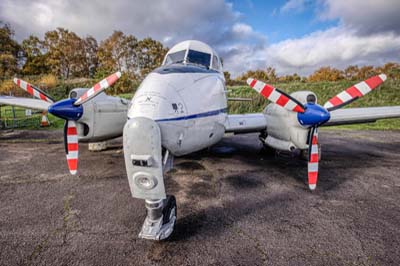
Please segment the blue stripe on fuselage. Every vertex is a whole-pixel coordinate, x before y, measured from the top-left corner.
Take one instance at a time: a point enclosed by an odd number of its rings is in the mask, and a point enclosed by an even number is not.
[[[175,121],[183,120],[187,120],[192,119],[205,117],[219,115],[217,114],[223,113],[227,113],[227,108],[223,108],[218,110],[210,111],[202,113],[185,116],[173,118],[159,119],[154,121],[158,122]]]

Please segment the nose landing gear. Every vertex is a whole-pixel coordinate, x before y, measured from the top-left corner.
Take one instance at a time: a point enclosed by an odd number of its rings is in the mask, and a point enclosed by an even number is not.
[[[177,214],[177,209],[176,200],[174,196],[168,195],[166,199],[162,200],[146,200],[145,204],[147,211],[147,216],[138,237],[142,238],[154,240],[163,240],[168,238],[172,234],[176,222]]]

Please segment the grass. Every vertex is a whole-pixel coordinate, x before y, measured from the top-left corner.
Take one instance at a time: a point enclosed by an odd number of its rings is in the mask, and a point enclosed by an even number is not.
[[[325,103],[330,98],[357,82],[347,81],[340,81],[338,82],[328,82],[306,83],[297,82],[289,83],[283,83],[273,84],[278,88],[289,93],[296,91],[305,90],[313,91],[317,95],[319,104]],[[348,107],[363,107],[400,105],[400,81],[392,81],[388,80],[384,84],[374,91],[349,105]],[[251,98],[252,102],[228,102],[229,113],[235,114],[261,112],[269,102],[259,95],[248,86],[233,86],[226,88],[229,90],[228,97],[238,97]],[[400,119],[386,119],[373,123],[352,125],[336,126],[331,128],[342,129],[382,130],[400,130]],[[24,121],[24,119],[36,120],[40,121],[28,124],[25,128],[32,129],[40,128],[40,122],[41,113],[33,114],[32,118],[26,118],[24,108],[15,107],[17,115],[17,119]],[[51,126],[45,129],[55,129],[62,128],[64,124],[63,120],[48,114]],[[12,117],[11,106],[2,106],[1,111],[2,119],[5,119],[4,113],[8,122]],[[133,97],[133,93],[118,94],[118,96],[129,100]],[[68,89],[63,87],[58,94],[66,93]]]
[[[32,110],[32,116],[25,116],[25,108],[19,107],[14,107],[14,112],[13,111],[11,106],[0,106],[0,113],[1,115],[0,120],[4,123],[11,126],[15,122],[18,128],[25,129],[40,129],[40,123],[42,115],[41,111]],[[48,118],[50,122],[50,126],[43,129],[56,129],[63,128],[64,122],[65,121],[50,114],[48,114]],[[15,111],[15,121],[14,119],[14,113]]]
[[[130,100],[131,100],[134,94],[135,93],[122,93],[124,94],[119,94],[118,96],[125,99]]]

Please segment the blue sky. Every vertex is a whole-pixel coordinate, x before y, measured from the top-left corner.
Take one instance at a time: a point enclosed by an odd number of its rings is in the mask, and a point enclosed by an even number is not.
[[[120,30],[127,34],[131,34],[139,38],[150,37],[160,41],[168,48],[183,40],[194,39],[207,43],[216,50],[224,60],[224,68],[235,76],[251,69],[264,69],[269,66],[276,68],[277,74],[294,74],[307,75],[324,65],[343,69],[350,65],[381,65],[387,62],[400,62],[400,0],[281,0],[277,1],[259,0],[154,0],[150,1],[136,0],[34,0],[0,0],[0,21],[10,23],[15,31],[17,40],[21,41],[31,34],[42,37],[46,31],[62,27],[75,32],[82,37],[90,35],[101,41],[111,35],[114,30]]]
[[[297,9],[282,10],[285,5],[288,1],[283,0],[277,1],[249,0],[236,0],[230,1],[233,5],[233,10],[240,12],[242,18],[242,22],[246,23],[252,26],[254,30],[266,35],[269,43],[274,43],[288,39],[299,38],[307,34],[320,30],[326,30],[326,29],[337,25],[339,21],[338,19],[331,19],[322,21],[318,19],[318,11],[321,7],[314,1],[305,1],[304,6]]]

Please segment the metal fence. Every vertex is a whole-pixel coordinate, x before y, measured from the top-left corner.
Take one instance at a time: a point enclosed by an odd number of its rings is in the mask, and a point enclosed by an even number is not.
[[[17,108],[19,107],[0,105],[0,129],[9,129],[29,127],[39,127],[41,120],[41,112],[34,111],[29,109]]]

